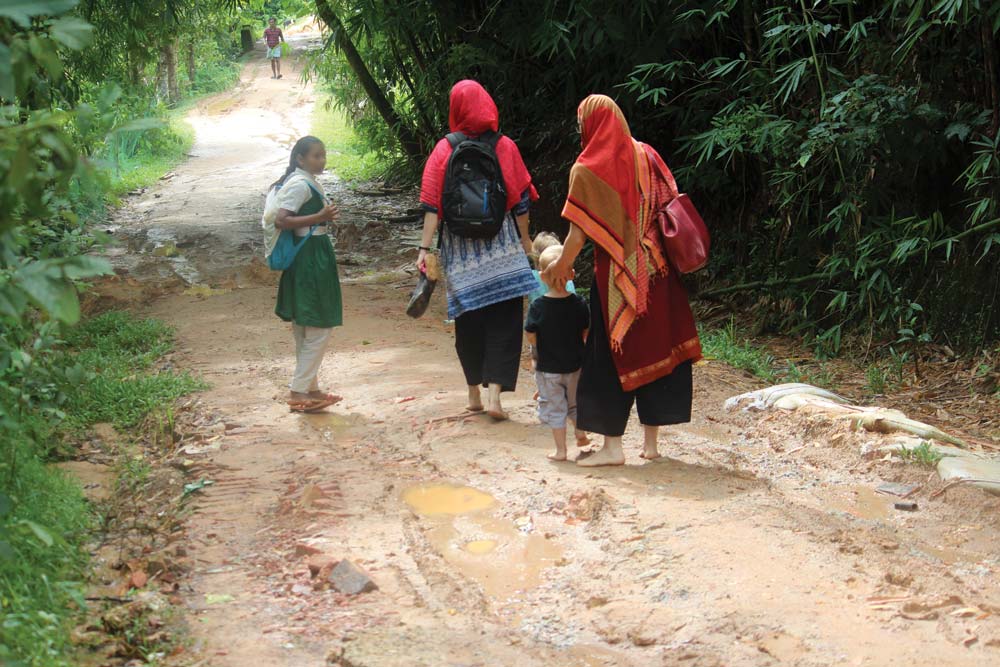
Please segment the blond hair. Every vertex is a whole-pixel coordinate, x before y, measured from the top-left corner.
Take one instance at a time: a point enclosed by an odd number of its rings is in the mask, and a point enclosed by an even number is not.
[[[550,245],[543,250],[539,256],[538,263],[540,271],[544,271],[548,266],[559,258],[563,249],[563,245]]]
[[[560,240],[556,235],[549,232],[541,232],[536,235],[532,243],[532,248],[535,255],[540,257],[544,250],[552,246],[560,245]]]

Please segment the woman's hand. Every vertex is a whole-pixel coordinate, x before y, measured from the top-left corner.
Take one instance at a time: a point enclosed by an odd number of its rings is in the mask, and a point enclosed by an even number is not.
[[[428,251],[424,249],[420,249],[416,263],[416,265],[419,271],[426,274],[426,258],[428,254]]]
[[[542,273],[542,278],[545,283],[553,288],[561,290],[565,288],[566,283],[575,276],[575,271],[572,266],[573,260],[567,257],[564,251],[558,259],[550,264]]]

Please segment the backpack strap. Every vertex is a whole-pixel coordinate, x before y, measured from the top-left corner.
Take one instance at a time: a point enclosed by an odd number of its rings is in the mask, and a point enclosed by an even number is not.
[[[488,143],[491,149],[495,151],[498,143],[503,136],[500,132],[488,131],[479,136],[479,140]]]
[[[462,142],[467,140],[467,136],[461,132],[452,132],[445,137],[448,141],[450,145],[453,150]]]

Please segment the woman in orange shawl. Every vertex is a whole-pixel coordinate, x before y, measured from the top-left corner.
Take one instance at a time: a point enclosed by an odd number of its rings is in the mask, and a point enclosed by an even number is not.
[[[668,262],[660,240],[655,213],[658,205],[678,195],[673,184],[657,176],[654,162],[665,175],[670,172],[653,148],[633,139],[628,124],[616,103],[605,95],[590,95],[579,106],[578,117],[583,149],[571,170],[568,196],[562,214],[571,224],[561,257],[548,267],[543,278],[550,284],[563,282],[573,277],[573,263],[588,238],[594,243],[595,276],[591,291],[592,324],[577,394],[579,429],[605,435],[604,448],[578,461],[580,466],[623,465],[625,460],[621,439],[634,403],[637,407],[645,441],[642,458],[659,458],[657,442],[659,426],[690,421],[692,394],[692,364],[701,358],[701,348],[685,289]]]

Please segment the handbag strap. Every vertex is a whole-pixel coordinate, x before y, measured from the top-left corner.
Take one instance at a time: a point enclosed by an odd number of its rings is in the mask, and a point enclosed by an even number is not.
[[[670,198],[670,202],[680,194],[675,180],[669,169],[664,170],[659,161],[653,153],[650,146],[644,144],[644,151],[648,160],[651,164],[655,173],[666,183],[669,190],[674,195]]]

